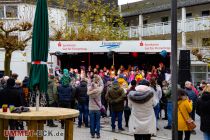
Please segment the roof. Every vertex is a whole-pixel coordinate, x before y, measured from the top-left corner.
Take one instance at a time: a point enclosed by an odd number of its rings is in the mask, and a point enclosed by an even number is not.
[[[171,0],[144,0],[142,1],[141,1],[124,5],[121,6],[122,15],[123,17],[136,16],[136,15],[152,13],[157,12],[166,11],[171,9]],[[205,4],[210,3],[210,0],[177,0],[178,2],[177,4],[178,8],[184,7],[188,7],[192,6]]]
[[[48,6],[54,8],[64,9],[68,9],[69,8],[69,4],[70,6],[74,0],[47,0],[48,2]],[[23,4],[21,3],[31,4],[35,5],[37,0],[0,0],[0,4]],[[100,0],[105,3],[109,3],[112,5],[110,6],[117,5],[117,0]],[[85,5],[85,4],[84,0],[77,0],[79,4],[79,10],[80,10],[84,9]]]

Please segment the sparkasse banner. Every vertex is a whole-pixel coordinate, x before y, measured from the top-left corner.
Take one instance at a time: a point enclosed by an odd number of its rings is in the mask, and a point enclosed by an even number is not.
[[[50,41],[50,48],[49,53],[61,52],[62,53],[78,53],[105,52],[113,51],[116,52],[147,52],[149,53],[160,52],[164,50],[168,51],[166,52],[171,52],[171,41],[169,40],[150,40],[148,41]]]

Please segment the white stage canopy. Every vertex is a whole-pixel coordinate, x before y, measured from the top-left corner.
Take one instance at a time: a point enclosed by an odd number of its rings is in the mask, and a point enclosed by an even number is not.
[[[141,41],[50,41],[50,48],[49,53],[61,52],[62,53],[94,53],[99,52],[97,53],[103,52],[107,52],[111,51],[116,52],[140,52],[151,53],[160,52],[164,50],[168,52],[171,52],[171,41],[169,40],[149,40],[145,41],[143,40]]]

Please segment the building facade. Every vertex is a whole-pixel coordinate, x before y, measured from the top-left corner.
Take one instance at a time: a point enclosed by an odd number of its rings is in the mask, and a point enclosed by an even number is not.
[[[32,23],[33,23],[34,19],[36,5],[25,2],[25,0],[5,0],[0,2],[0,20],[4,22],[6,28],[8,28],[16,25],[22,22],[26,21]],[[30,71],[31,59],[31,39],[28,43],[28,47],[26,47],[24,51],[17,51],[13,52],[12,56],[11,65],[11,71],[16,73],[19,74],[19,78],[22,79],[26,76],[28,76]],[[67,24],[67,20],[66,11],[65,9],[53,7],[49,7],[48,9],[49,19],[49,30],[50,36],[53,35],[54,30],[57,29],[65,28]],[[4,71],[4,49],[0,49],[0,71]],[[11,34],[16,36],[20,39],[22,38],[26,38],[32,31],[32,30],[28,32],[18,32]],[[49,62],[56,58],[49,55],[48,60]]]
[[[170,5],[171,7],[170,1],[166,0],[146,0],[124,5],[120,7],[122,15],[128,27],[127,30],[130,38],[146,40],[154,40],[156,39],[161,40],[170,39],[171,31],[171,20]],[[188,0],[182,1],[184,0],[178,0],[177,20],[178,36],[178,49],[190,50],[193,48],[199,48],[202,54],[206,55],[210,57],[210,0]],[[191,57],[191,69],[193,84],[202,80],[206,80],[210,81],[210,67],[206,64],[197,60],[192,54]]]

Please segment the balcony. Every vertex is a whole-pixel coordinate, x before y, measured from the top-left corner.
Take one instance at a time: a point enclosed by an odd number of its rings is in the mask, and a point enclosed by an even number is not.
[[[170,34],[171,32],[171,23],[170,21],[168,22],[164,22],[149,24],[143,25],[143,27],[137,26],[132,26],[127,28],[127,32],[128,32],[130,38],[137,38],[140,36],[144,37],[145,36],[161,35]],[[186,21],[178,20],[177,23],[177,29],[178,33],[181,33],[182,31],[189,32],[199,31],[210,30],[210,16],[206,16],[208,17],[200,17],[187,19]]]

